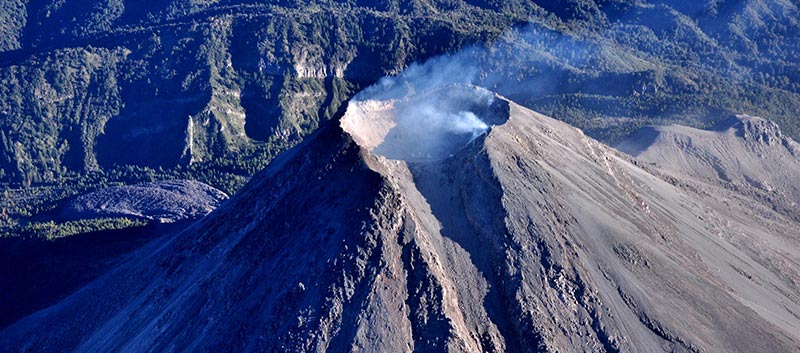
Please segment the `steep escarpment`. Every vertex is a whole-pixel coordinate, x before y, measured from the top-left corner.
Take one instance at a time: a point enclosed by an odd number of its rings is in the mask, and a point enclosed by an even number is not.
[[[535,9],[518,8],[512,13],[496,13],[481,2],[468,6],[463,25],[456,25],[447,14],[429,16],[428,4],[389,5],[334,3],[320,5],[285,2],[255,4],[250,1],[197,2],[164,1],[146,2],[115,1],[70,6],[56,0],[0,4],[2,22],[0,48],[0,182],[28,185],[49,182],[71,175],[110,170],[125,165],[167,169],[190,164],[206,164],[228,173],[251,175],[273,157],[316,129],[320,123],[330,119],[356,90],[404,67],[408,63],[498,36],[502,30],[529,17]]]
[[[136,351],[171,348],[213,351],[528,352],[755,351],[795,351],[800,345],[800,313],[797,222],[732,191],[711,185],[700,188],[637,166],[637,162],[585,136],[582,131],[526,109],[488,91],[470,86],[446,87],[383,100],[364,95],[352,102],[339,127],[331,124],[279,158],[223,206],[180,235],[151,244],[136,257],[59,304],[31,316],[0,332],[0,349],[14,351]],[[450,124],[474,115],[472,128],[451,130],[423,113],[417,119],[399,114],[434,97]],[[415,146],[413,139],[393,139],[395,133],[407,133],[425,128],[448,142]],[[387,140],[391,149],[378,149]]]

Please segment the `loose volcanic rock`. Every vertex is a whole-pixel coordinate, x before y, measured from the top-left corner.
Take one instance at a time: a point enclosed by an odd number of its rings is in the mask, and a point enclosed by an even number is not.
[[[206,184],[190,180],[173,180],[138,184],[129,186],[110,187],[79,196],[69,201],[62,210],[61,217],[67,219],[84,219],[108,217],[130,217],[158,221],[164,223],[170,223],[181,220],[197,218],[213,211],[220,203],[228,198],[225,193]]]

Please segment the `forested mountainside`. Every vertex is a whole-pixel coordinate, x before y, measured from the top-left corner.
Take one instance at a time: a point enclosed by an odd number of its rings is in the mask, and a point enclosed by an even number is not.
[[[55,200],[100,186],[178,177],[201,180],[230,193],[273,158],[343,110],[343,103],[362,88],[419,61],[471,47],[459,56],[478,68],[475,80],[525,105],[586,130],[588,134],[609,143],[647,123],[672,121],[700,127],[710,126],[720,111],[758,115],[777,122],[787,134],[797,139],[800,132],[796,111],[800,110],[798,9],[794,3],[775,0],[700,1],[648,0],[496,1],[492,0],[406,1],[130,1],[10,0],[0,5],[0,173],[5,192],[3,224],[13,223],[14,218],[52,209]]]
[[[169,168],[180,164],[201,163],[223,164],[227,171],[248,175],[263,166],[264,159],[248,164],[252,154],[286,146],[315,129],[320,120],[328,119],[355,90],[389,73],[395,73],[410,62],[499,36],[503,29],[534,15],[535,8],[498,12],[490,6],[434,6],[425,2],[366,4],[349,3],[301,4],[283,1],[271,4],[240,2],[98,2],[93,6],[67,2],[44,1],[18,6],[13,17],[26,19],[22,25],[5,29],[13,40],[3,44],[6,50],[2,56],[3,180],[30,183],[53,180],[68,173],[106,170],[118,164]]]

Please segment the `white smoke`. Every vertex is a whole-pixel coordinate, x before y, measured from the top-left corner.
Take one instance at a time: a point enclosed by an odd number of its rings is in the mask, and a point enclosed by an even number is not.
[[[361,132],[362,140],[370,140],[369,149],[388,158],[410,160],[428,160],[444,158],[460,150],[480,136],[488,133],[491,125],[505,120],[490,115],[495,91],[514,100],[538,96],[548,96],[564,90],[563,83],[570,80],[564,76],[572,72],[589,72],[607,62],[624,63],[623,71],[636,71],[640,67],[628,68],[633,61],[612,50],[600,50],[606,46],[596,42],[586,42],[532,23],[530,27],[511,31],[495,42],[492,47],[480,46],[468,47],[456,53],[439,56],[422,63],[414,63],[398,75],[385,77],[356,95],[350,104],[357,105],[361,102],[384,102],[394,105],[392,118],[382,116],[375,121],[368,117],[352,119],[347,124]],[[355,120],[362,124],[375,124],[369,128],[355,127]],[[488,88],[478,90],[475,86]]]
[[[474,113],[467,111],[461,111],[447,119],[451,123],[446,125],[450,132],[459,134],[462,133],[467,133],[471,134],[473,139],[482,134],[486,133],[490,127],[487,124],[477,117]]]
[[[649,65],[612,45],[608,40],[600,38],[589,39],[572,36],[551,29],[540,23],[532,23],[525,27],[512,29],[496,40],[491,46],[477,45],[469,46],[457,52],[439,56],[420,63],[413,63],[399,74],[382,78],[375,84],[363,90],[355,96],[356,100],[381,100],[398,99],[456,84],[476,85],[507,96],[523,93],[527,96],[547,95],[572,88],[563,87],[565,75],[576,74],[594,75],[601,71],[632,72],[650,69]]]
[[[445,85],[431,90],[385,100],[354,100],[342,121],[343,128],[355,138],[362,146],[375,153],[389,158],[417,162],[436,161],[454,155],[480,136],[485,134],[491,129],[486,120],[492,111],[490,107],[494,104],[494,96],[491,92],[474,86],[462,85]],[[380,92],[394,91],[391,88]]]
[[[637,46],[640,40],[655,38],[647,21],[642,22],[640,10],[620,13],[611,26],[601,32],[574,30],[543,20],[512,29],[489,45],[477,45],[411,65],[398,75],[386,77],[357,94],[351,103],[368,101],[391,102],[405,102],[413,100],[414,104],[405,104],[395,122],[404,129],[392,142],[399,147],[401,135],[420,150],[428,147],[439,148],[439,140],[453,138],[470,141],[488,132],[494,121],[483,112],[473,110],[463,96],[438,94],[435,99],[425,98],[428,93],[452,86],[474,85],[488,89],[527,107],[568,121],[584,129],[599,126],[604,129],[635,121],[658,121],[660,115],[668,116],[670,108],[680,111],[681,107],[663,107],[663,101],[671,99],[669,87],[676,87],[681,94],[703,93],[686,77],[695,77],[696,72],[673,64],[671,40],[646,42],[647,46]],[[748,69],[732,64],[726,57],[712,57],[711,62],[699,54],[689,67],[717,67],[734,80]],[[677,2],[679,8],[692,12],[695,4]],[[630,34],[643,30],[641,39],[638,34],[632,43]],[[649,16],[658,21],[663,14],[653,12]],[[608,122],[597,123],[597,118],[609,117]],[[713,82],[710,77],[703,76],[699,79]],[[472,99],[483,99],[473,94]]]
[[[402,110],[403,116],[398,118],[405,125],[418,127],[419,134],[446,135],[450,134],[457,135],[469,135],[473,139],[482,134],[486,133],[490,127],[486,123],[473,112],[466,110],[460,110],[461,107],[456,106],[457,103],[445,100],[435,101],[436,102],[426,101],[420,102],[418,105],[410,104],[410,106]]]
[[[389,131],[381,144],[374,151],[390,158],[412,161],[438,160],[453,155],[478,137],[488,132],[490,126],[472,110],[488,107],[494,100],[489,92],[475,87],[460,85],[448,85],[428,92],[418,93],[397,102],[394,107],[395,128]]]

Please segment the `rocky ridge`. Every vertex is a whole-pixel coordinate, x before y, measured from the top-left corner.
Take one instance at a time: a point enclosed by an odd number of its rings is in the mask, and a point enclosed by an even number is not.
[[[645,127],[621,142],[616,148],[635,157],[639,161],[650,163],[674,175],[717,185],[748,195],[776,206],[789,216],[799,217],[800,208],[800,144],[782,133],[780,128],[774,123],[761,118],[744,115],[736,115],[722,120],[708,131],[679,125]]]

